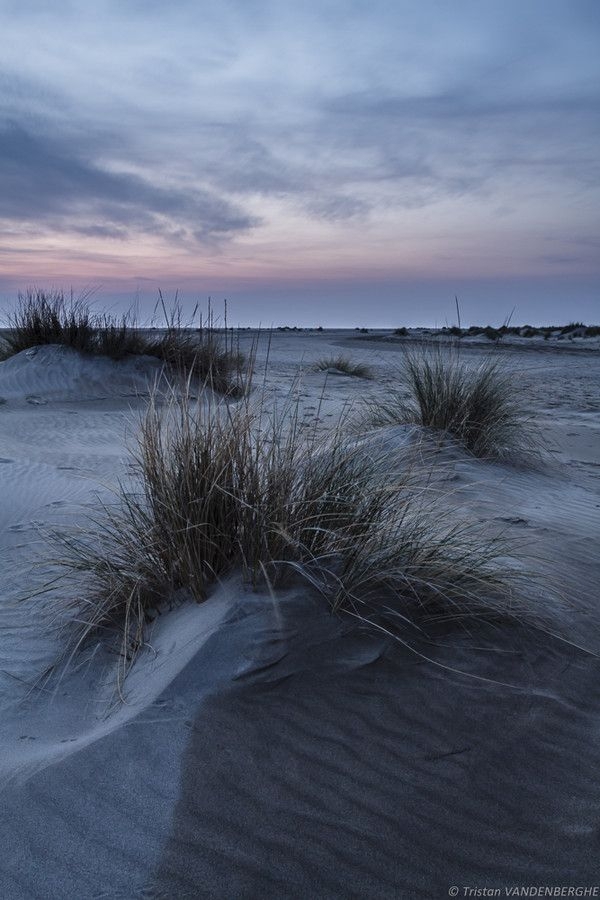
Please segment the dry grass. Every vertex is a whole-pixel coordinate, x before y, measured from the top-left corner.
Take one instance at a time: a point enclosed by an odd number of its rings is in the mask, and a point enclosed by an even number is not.
[[[47,344],[57,344],[68,345],[83,353],[93,352],[96,345],[96,323],[88,305],[83,298],[76,300],[71,296],[68,301],[62,292],[53,291],[31,290],[24,294],[19,294],[17,309],[7,317],[9,329],[5,337],[10,356],[31,347]]]
[[[143,336],[137,328],[134,318],[130,313],[126,313],[119,317],[113,317],[106,315],[98,316],[95,322],[95,332],[92,345],[87,351],[95,355],[106,356],[114,360],[120,360],[132,355],[142,355],[147,353],[147,343]]]
[[[385,399],[369,405],[365,423],[374,426],[413,423],[445,432],[458,440],[474,455],[485,458],[513,458],[529,456],[537,452],[539,441],[523,403],[515,377],[494,358],[488,357],[471,367],[464,361],[456,348],[437,346],[405,353],[399,388],[388,392]]]
[[[298,578],[325,597],[333,610],[387,623],[394,628],[429,617],[454,617],[507,610],[511,583],[502,557],[507,550],[498,538],[489,539],[470,526],[456,522],[456,516],[427,485],[427,477],[408,463],[399,475],[390,477],[390,459],[347,437],[340,426],[325,439],[299,428],[298,406],[268,412],[247,397],[236,405],[206,397],[198,403],[186,392],[161,408],[153,401],[142,424],[135,461],[135,489],[122,489],[117,505],[107,510],[84,536],[62,536],[68,574],[86,581],[85,600],[76,602],[77,645],[101,628],[121,635],[121,649],[127,658],[143,643],[147,614],[164,603],[184,596],[202,603],[220,577],[239,569],[249,584],[279,586]]]
[[[371,368],[365,364],[353,362],[350,358],[342,355],[337,355],[339,356],[323,358],[316,362],[313,367],[315,371],[322,371],[333,370],[349,376],[369,379],[373,377]]]
[[[185,381],[191,378],[201,381],[218,393],[236,398],[243,394],[252,375],[255,347],[251,351],[249,360],[245,361],[233,332],[228,328],[226,300],[224,306],[223,327],[220,329],[209,297],[208,311],[205,317],[200,314],[200,328],[191,327],[198,309],[198,304],[191,316],[191,322],[186,324],[177,294],[168,307],[160,290],[156,308],[161,308],[166,328],[156,336],[147,337],[144,352],[163,361],[169,370],[179,376]]]
[[[16,310],[8,316],[8,329],[5,336],[6,349],[3,355],[6,358],[30,347],[48,344],[64,345],[86,354],[106,356],[117,361],[131,355],[148,355],[160,359],[172,374],[199,379],[218,392],[238,396],[244,389],[243,380],[244,360],[226,323],[223,329],[218,329],[210,305],[207,319],[199,329],[185,326],[177,298],[168,310],[161,293],[158,297],[164,313],[166,327],[156,334],[149,334],[139,328],[131,311],[119,317],[93,313],[85,298],[68,298],[60,291],[31,290],[19,296]]]

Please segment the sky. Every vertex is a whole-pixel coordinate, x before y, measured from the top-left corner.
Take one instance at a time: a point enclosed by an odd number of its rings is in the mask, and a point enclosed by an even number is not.
[[[228,298],[231,324],[354,326],[440,325],[455,322],[455,294],[465,323],[499,324],[514,310],[513,323],[600,321],[600,2],[596,0],[299,0],[93,0],[0,0],[0,308],[11,307],[19,291],[31,286],[93,291],[94,303],[115,310],[136,301],[143,317],[152,312],[159,287],[170,298],[177,289],[183,305]]]

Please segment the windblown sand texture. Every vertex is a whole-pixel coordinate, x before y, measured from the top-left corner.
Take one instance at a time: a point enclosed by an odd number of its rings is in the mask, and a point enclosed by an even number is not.
[[[526,599],[543,613],[546,630],[475,622],[428,639],[410,635],[411,648],[334,616],[302,588],[275,596],[253,592],[231,577],[201,606],[184,605],[155,619],[148,644],[125,681],[124,702],[115,693],[117,659],[99,644],[76,655],[66,669],[46,677],[61,648],[61,586],[40,593],[48,581],[48,529],[84,522],[128,475],[129,449],[159,365],[146,357],[117,363],[54,347],[26,351],[0,364],[0,715],[0,897],[4,900],[39,898],[423,898],[447,896],[449,886],[592,885],[600,883],[600,558],[600,355],[596,349],[533,342],[501,348],[504,360],[514,370],[549,446],[548,459],[535,469],[474,460],[461,450],[442,451],[448,484],[475,519],[501,523],[523,546],[528,565],[541,574]],[[347,402],[379,397],[395,382],[405,343],[376,334],[357,337],[348,332],[274,333],[265,382],[273,399],[285,397],[300,366],[305,369],[300,386],[303,426],[327,429]],[[373,368],[372,380],[310,370],[315,361],[341,352]],[[385,434],[392,448],[407,438],[398,427]],[[476,360],[486,349],[464,346],[465,358]]]

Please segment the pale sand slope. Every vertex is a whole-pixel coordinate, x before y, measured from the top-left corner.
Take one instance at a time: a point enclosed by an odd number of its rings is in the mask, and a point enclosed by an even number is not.
[[[98,647],[77,656],[67,674],[31,694],[27,688],[55,658],[61,640],[46,628],[60,608],[60,589],[26,603],[19,599],[44,583],[44,568],[31,570],[31,559],[44,554],[39,527],[82,520],[127,472],[126,443],[131,443],[147,383],[157,374],[149,360],[116,365],[49,348],[0,364],[0,413],[1,545],[0,781],[2,785],[0,898],[167,897],[446,897],[449,885],[596,884],[600,876],[600,662],[570,644],[515,626],[451,631],[426,644],[407,634],[414,651],[331,618],[317,600],[298,590],[273,599],[245,591],[234,577],[203,607],[183,607],[157,619],[148,649],[128,678],[125,705],[114,700],[115,660]],[[594,651],[600,650],[598,609],[600,506],[598,355],[557,353],[507,353],[556,452],[542,472],[476,462],[453,450],[445,453],[448,483],[475,518],[501,521],[515,536],[527,540],[546,579],[523,600],[543,606],[551,629]],[[387,390],[403,349],[326,333],[274,335],[267,381],[275,396],[284,397],[298,365],[341,350],[375,366],[374,382],[308,373],[299,388],[307,427],[327,427],[346,400]],[[407,439],[404,429],[369,438],[387,441],[392,451]]]

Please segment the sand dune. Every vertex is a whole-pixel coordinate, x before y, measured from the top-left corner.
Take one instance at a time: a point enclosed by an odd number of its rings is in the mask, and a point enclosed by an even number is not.
[[[4,896],[241,896],[339,897],[436,896],[453,883],[496,885],[597,878],[598,738],[598,662],[571,649],[515,631],[486,653],[473,649],[490,634],[448,639],[445,649],[421,647],[433,660],[488,679],[512,679],[510,687],[448,672],[368,635],[347,634],[321,609],[300,596],[284,598],[277,621],[269,601],[253,599],[250,613],[245,605],[203,645],[153,704],[124,717],[104,735],[101,729],[23,784],[4,789],[3,845],[12,847],[3,864]]]
[[[160,362],[149,357],[133,357],[119,362],[103,357],[88,358],[69,348],[49,345],[25,350],[3,362],[0,377],[0,396],[5,402],[24,400],[32,405],[44,405],[51,400],[83,402],[87,400],[95,400],[134,395],[147,390],[149,377],[153,370],[156,374],[160,368]]]
[[[483,887],[599,883],[600,676],[598,618],[600,503],[600,403],[597,395],[598,359],[595,355],[515,353],[511,358],[555,453],[535,471],[476,461],[456,449],[445,454],[443,476],[474,519],[499,524],[527,545],[527,564],[542,574],[523,598],[544,611],[553,636],[514,624],[448,630],[429,641],[410,633],[410,648],[331,616],[317,600],[298,588],[273,598],[246,590],[234,576],[203,606],[184,605],[156,619],[146,649],[126,679],[124,704],[115,693],[117,660],[99,645],[77,655],[69,668],[39,682],[60,651],[61,588],[24,602],[48,576],[31,562],[44,556],[44,533],[51,525],[80,523],[127,473],[127,446],[156,368],[150,360],[122,363],[85,359],[68,351],[46,348],[0,363],[0,497],[0,625],[3,651],[0,666],[0,784],[2,790],[0,892],[2,898],[264,897],[446,897],[450,885]],[[347,401],[387,390],[402,348],[385,349],[327,334],[274,335],[266,386],[282,397],[303,357],[305,366],[342,346],[375,369],[372,382],[307,372],[300,387],[306,426],[325,428]],[[389,443],[391,457],[408,441],[406,428],[367,438]]]

